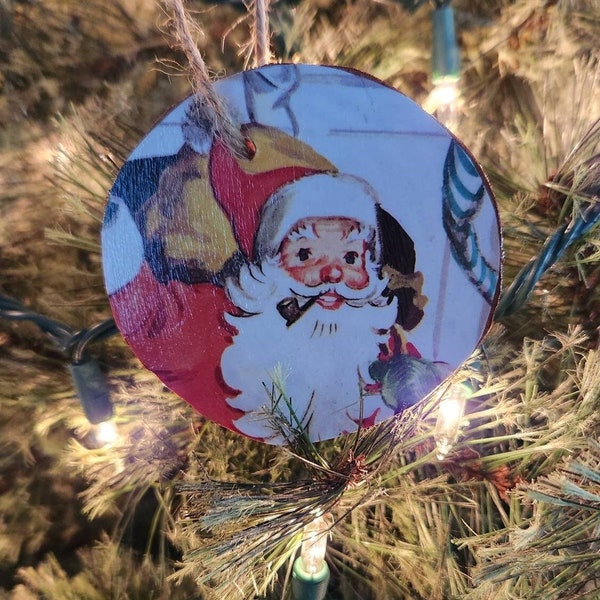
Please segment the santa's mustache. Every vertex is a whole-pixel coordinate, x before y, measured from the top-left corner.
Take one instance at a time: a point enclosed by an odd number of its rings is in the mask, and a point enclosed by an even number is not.
[[[278,265],[266,261],[261,265],[246,264],[241,268],[237,278],[226,283],[226,289],[231,300],[239,307],[249,313],[261,313],[269,299],[279,298],[277,305],[278,310],[290,324],[315,305],[320,297],[329,293],[335,293],[349,306],[358,308],[370,304],[374,306],[383,306],[390,300],[385,292],[388,282],[387,278],[381,278],[376,264],[367,264],[366,267],[370,282],[363,289],[353,289],[342,283],[325,283],[312,287],[301,283],[287,275]]]
[[[326,294],[335,294],[343,299],[345,303],[351,306],[361,306],[367,303],[378,295],[378,290],[374,289],[370,286],[361,290],[357,290],[350,288],[344,284],[323,284],[313,287],[304,286],[300,287],[297,285],[290,286],[291,295],[295,296],[302,302],[307,302],[314,301]]]
[[[286,320],[286,325],[290,326],[306,313],[322,296],[336,294],[347,306],[359,308],[368,304],[379,305],[387,303],[388,299],[382,294],[387,286],[387,281],[379,278],[375,268],[369,274],[369,284],[361,289],[353,289],[343,283],[326,283],[316,286],[309,286],[299,283],[289,287],[290,295],[282,299],[277,305],[277,309]]]

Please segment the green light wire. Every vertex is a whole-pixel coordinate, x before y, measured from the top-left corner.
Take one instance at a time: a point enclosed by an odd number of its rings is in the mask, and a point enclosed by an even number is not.
[[[535,286],[547,270],[557,262],[571,245],[580,240],[600,223],[600,202],[589,205],[568,223],[558,228],[554,234],[547,239],[539,255],[530,261],[519,273],[511,284],[502,294],[495,312],[495,321],[516,313],[526,303]]]
[[[88,344],[104,339],[118,332],[114,319],[108,319],[89,328],[80,330],[76,330],[63,323],[36,312],[30,309],[15,299],[0,293],[0,318],[18,321],[29,321],[37,325],[40,330],[46,334],[56,348],[60,350],[69,363],[69,369],[77,395],[88,420],[92,423],[99,423],[108,419],[112,416],[112,404],[110,400],[109,387],[104,374],[97,361],[86,355],[85,351]]]

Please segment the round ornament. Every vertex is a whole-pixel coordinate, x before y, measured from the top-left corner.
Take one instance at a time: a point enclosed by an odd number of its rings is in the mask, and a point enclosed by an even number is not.
[[[340,68],[300,65],[270,65],[219,81],[214,86],[245,141],[245,156],[230,150],[216,131],[201,99],[190,97],[171,110],[145,137],[125,163],[110,192],[102,233],[103,262],[106,286],[117,325],[137,357],[169,387],[209,419],[252,438],[275,444],[285,443],[302,430],[313,442],[328,439],[389,418],[424,398],[471,354],[489,325],[498,294],[501,256],[500,226],[491,193],[479,166],[451,133],[405,96],[365,74]]]

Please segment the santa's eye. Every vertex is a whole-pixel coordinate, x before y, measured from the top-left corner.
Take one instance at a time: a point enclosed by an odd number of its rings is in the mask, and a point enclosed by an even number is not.
[[[354,251],[348,251],[344,256],[344,261],[348,264],[353,265],[355,264],[357,259],[358,259],[358,253]]]
[[[297,256],[300,261],[305,261],[309,258],[311,253],[309,248],[300,248],[298,252],[297,251]]]

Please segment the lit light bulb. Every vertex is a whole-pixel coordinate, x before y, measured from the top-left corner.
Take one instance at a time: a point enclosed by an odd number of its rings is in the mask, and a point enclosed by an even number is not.
[[[449,77],[435,82],[432,90],[425,103],[424,108],[433,115],[450,130],[455,130],[458,124],[460,91],[459,90],[459,81],[457,78]]]
[[[327,541],[329,525],[327,515],[319,517],[306,526],[304,529],[303,539],[301,549],[301,557],[304,570],[311,575],[313,575],[322,569],[327,546]]]
[[[119,436],[116,426],[112,420],[108,420],[99,423],[94,426],[93,432],[94,438],[99,447],[103,447],[113,445],[118,440]]]
[[[464,415],[467,399],[471,393],[471,388],[466,384],[463,383],[451,385],[446,395],[439,404],[438,411],[438,416],[435,429],[434,436],[436,442],[437,456],[438,460],[443,460],[449,453],[457,440]]]
[[[292,587],[293,595],[296,600],[321,600],[325,597],[330,574],[328,565],[324,559],[327,547],[327,539],[334,520],[329,513],[318,517],[304,528],[301,550],[300,555],[294,563]]]
[[[453,9],[448,5],[436,7],[432,13],[432,29],[433,37],[432,60],[432,77],[433,89],[424,104],[424,109],[433,115],[450,130],[454,130],[458,124],[458,113],[460,94],[459,88],[460,72],[460,54],[456,34]]]

